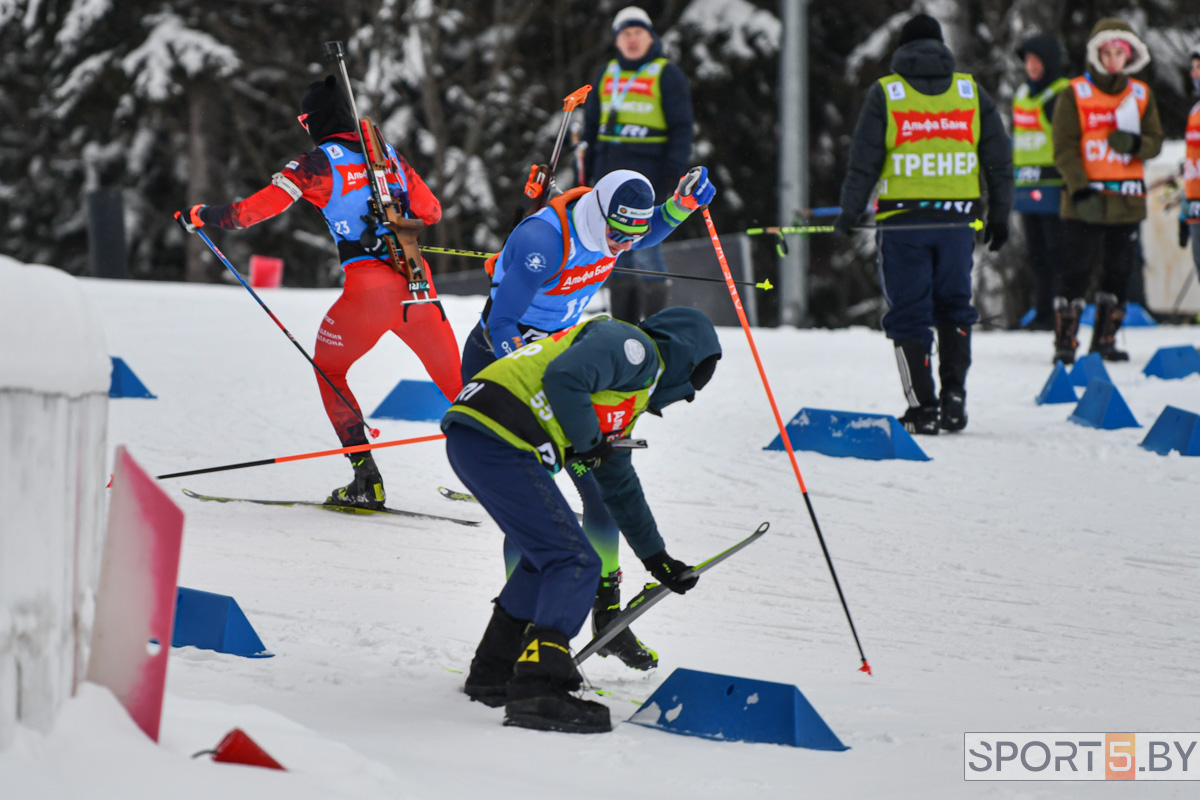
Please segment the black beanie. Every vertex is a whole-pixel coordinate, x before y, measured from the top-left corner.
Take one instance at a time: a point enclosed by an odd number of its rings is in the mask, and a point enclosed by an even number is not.
[[[912,41],[923,39],[933,39],[942,43],[943,39],[940,25],[936,19],[924,13],[920,13],[914,16],[903,25],[900,35],[899,45],[903,45]]]
[[[340,133],[355,132],[357,125],[347,98],[333,75],[329,75],[324,80],[315,82],[308,86],[301,101],[301,112],[308,115],[305,121],[311,138],[316,145],[329,136]]]

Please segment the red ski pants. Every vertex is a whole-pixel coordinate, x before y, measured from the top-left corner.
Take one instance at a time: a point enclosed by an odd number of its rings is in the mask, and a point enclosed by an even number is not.
[[[369,261],[348,265],[342,294],[327,312],[318,332],[314,355],[314,362],[354,407],[353,412],[319,375],[315,375],[327,414],[343,446],[368,443],[365,432],[354,411],[362,412],[345,379],[349,368],[376,344],[386,331],[393,331],[419,357],[429,375],[448,400],[453,400],[462,388],[459,350],[453,330],[434,303],[408,305],[406,321],[404,301],[413,299],[405,278],[383,263]]]

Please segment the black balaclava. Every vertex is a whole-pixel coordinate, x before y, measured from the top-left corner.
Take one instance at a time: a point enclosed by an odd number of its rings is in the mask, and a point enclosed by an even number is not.
[[[301,101],[301,112],[308,115],[305,120],[309,134],[315,145],[332,135],[342,133],[353,133],[357,126],[347,98],[333,75],[329,75],[324,80],[315,82],[308,86]]]

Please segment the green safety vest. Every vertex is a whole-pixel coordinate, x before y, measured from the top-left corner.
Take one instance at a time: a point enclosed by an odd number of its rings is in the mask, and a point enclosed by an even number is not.
[[[661,73],[669,59],[657,58],[644,64],[636,71],[619,69],[619,61],[610,61],[601,80],[599,98],[601,111],[597,139],[604,142],[623,143],[664,143],[668,141],[666,121],[662,106]],[[613,113],[614,97],[617,93],[623,95],[618,109]]]
[[[565,351],[586,326],[609,317],[601,316],[528,344],[485,367],[467,383],[446,413],[448,419],[457,414],[474,419],[512,447],[536,453],[550,473],[557,473],[565,463],[565,450],[571,445],[546,398],[543,379],[550,362]],[[636,419],[647,407],[650,394],[656,384],[652,384],[636,391],[604,390],[591,395],[601,431],[609,440],[628,436]],[[658,365],[657,375],[662,375],[663,363],[656,346],[652,345]]]
[[[887,115],[886,144],[887,152],[880,180],[878,196],[881,200],[935,199],[972,199],[980,197],[978,143],[981,128],[978,90],[972,75],[955,72],[950,87],[944,94],[934,96],[921,94],[897,73],[879,80],[885,94]]]
[[[1013,98],[1013,160],[1016,182],[1020,186],[1059,186],[1063,183],[1056,170],[1051,169],[1054,165],[1054,152],[1052,136],[1052,123],[1045,111],[1045,104],[1071,84],[1065,77],[1056,80],[1035,96],[1031,96],[1027,82],[1021,84]]]

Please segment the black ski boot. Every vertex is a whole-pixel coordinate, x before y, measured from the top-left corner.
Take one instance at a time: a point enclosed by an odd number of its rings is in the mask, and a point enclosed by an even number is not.
[[[1095,315],[1092,340],[1088,353],[1099,353],[1103,361],[1120,362],[1129,360],[1129,354],[1117,348],[1115,344],[1116,331],[1122,326],[1125,315],[1125,304],[1117,302],[1115,295],[1105,292],[1099,292],[1095,298]]]
[[[657,667],[658,663],[657,653],[644,645],[632,632],[629,628],[625,628],[596,653],[603,657],[616,656],[628,667],[639,670],[649,670]],[[618,570],[610,576],[601,578],[595,599],[592,614],[592,630],[593,636],[605,628],[621,609],[619,586],[622,572]]]
[[[1085,306],[1083,298],[1076,298],[1070,301],[1061,296],[1054,299],[1055,321],[1055,350],[1054,361],[1061,361],[1066,365],[1073,365],[1075,361],[1075,355],[1078,344],[1077,335],[1081,316]]]
[[[939,433],[939,406],[935,394],[929,352],[922,340],[914,338],[895,341],[895,351],[901,380],[910,408],[898,419],[910,434],[935,435]]]
[[[347,454],[356,475],[354,480],[346,486],[334,490],[326,502],[333,505],[373,509],[383,508],[385,504],[385,493],[381,475],[369,450],[367,452]]]
[[[494,600],[494,611],[473,658],[463,690],[471,700],[480,702],[491,707],[503,706],[507,701],[506,685],[512,677],[516,661],[521,654],[525,631],[529,624],[529,620],[521,620],[511,616]]]
[[[569,693],[582,687],[582,681],[569,651],[569,636],[559,631],[547,627],[531,626],[526,633],[521,653],[515,665],[513,677],[508,682],[504,725],[573,733],[595,733],[612,731],[609,708],[601,703],[581,699]]]
[[[963,430],[967,424],[967,415],[965,409],[965,379],[971,360],[971,326],[950,325],[938,327],[939,357],[939,375],[941,380],[939,425],[943,431],[954,432]]]

